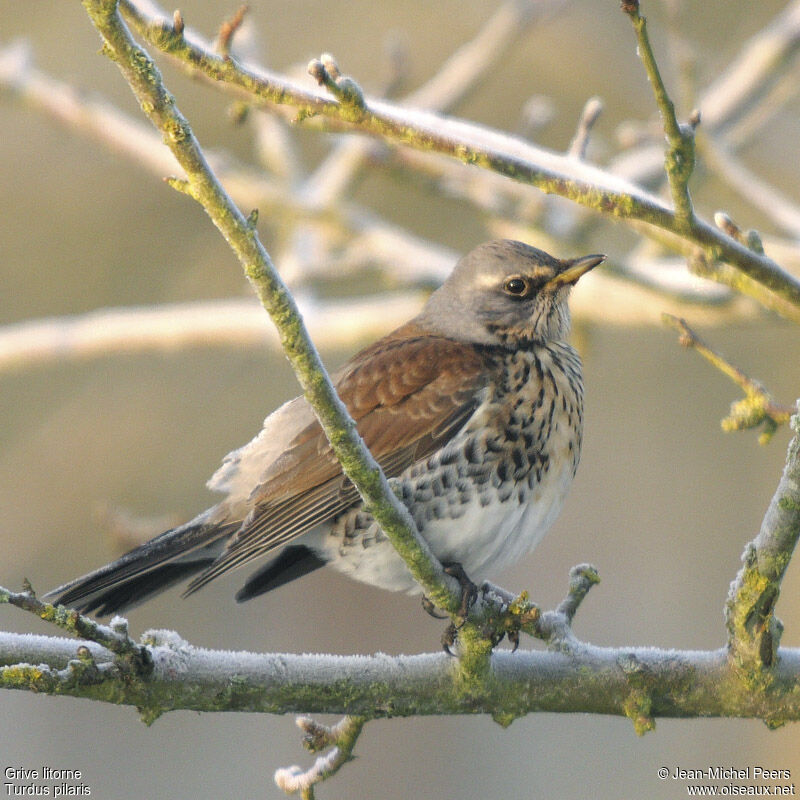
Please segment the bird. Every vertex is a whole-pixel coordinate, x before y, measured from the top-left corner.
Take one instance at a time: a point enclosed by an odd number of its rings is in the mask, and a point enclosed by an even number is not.
[[[570,327],[569,292],[578,279],[607,258],[600,254],[562,260],[518,240],[496,240],[480,245],[461,258],[443,284],[429,296],[419,315],[355,355],[331,379],[363,438],[436,558],[472,578],[485,579],[515,562],[534,548],[559,514],[579,463],[582,439],[584,388],[581,360],[568,341]],[[309,404],[299,396],[269,414],[255,439],[228,455],[206,485],[223,499],[188,522],[156,536],[111,563],[47,593],[53,601],[101,617],[127,610],[190,577],[184,597],[233,569],[271,554],[235,594],[238,602],[249,600],[328,565],[359,581],[394,591],[420,594],[420,588],[342,470]]]

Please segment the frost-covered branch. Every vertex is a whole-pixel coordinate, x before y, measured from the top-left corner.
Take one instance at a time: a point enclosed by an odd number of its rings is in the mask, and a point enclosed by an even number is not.
[[[373,138],[341,139],[320,167],[304,181],[288,180],[279,170],[268,176],[221,153],[208,154],[209,161],[232,196],[244,207],[257,207],[271,219],[297,226],[297,237],[306,231],[300,265],[291,250],[281,256],[281,273],[290,281],[305,283],[319,273],[343,275],[367,266],[379,266],[394,282],[441,281],[457,255],[391,224],[341,196],[367,153],[372,166],[397,166],[421,175],[430,174],[443,192],[460,194],[490,215],[487,225],[494,234],[527,239],[530,230],[504,231],[502,217],[541,222],[566,217],[571,209],[563,203],[548,212],[534,186],[509,181],[494,173],[463,169],[462,165],[422,152],[404,149],[391,151]],[[159,176],[180,169],[154,132],[107,104],[74,91],[71,87],[35,69],[25,45],[15,44],[0,50],[0,81],[25,103],[110,148],[132,158]],[[618,261],[618,277],[594,276],[603,304],[593,303],[582,289],[576,293],[574,308],[576,318],[593,318],[602,304],[604,321],[620,324],[654,324],[664,309],[678,316],[689,312],[674,303],[712,301],[715,307],[702,311],[707,322],[753,315],[753,310],[739,302],[720,304],[721,298],[708,290],[710,285],[687,276],[684,269],[665,268],[669,260],[633,252]],[[455,102],[480,76],[501,48],[511,41],[516,20],[520,31],[536,17],[526,3],[509,3],[502,6],[474,39],[446,61],[441,71],[406,100],[433,106]],[[800,317],[794,308],[733,269],[705,264],[699,271],[755,296],[764,304],[795,320]],[[800,265],[797,248],[792,243],[765,236],[766,249],[788,265]],[[278,121],[258,113],[255,120],[269,122],[271,147],[287,141]],[[152,336],[147,335],[148,314],[136,342],[146,340],[157,348],[156,331],[167,332],[158,322]],[[269,161],[271,166],[296,161],[284,148]],[[574,157],[574,146],[585,146],[586,128],[582,125],[567,153]],[[571,214],[584,230],[593,217]],[[198,338],[210,342],[208,331],[201,325]],[[592,118],[599,106],[592,101],[586,106]],[[101,352],[107,340],[103,336],[94,351]],[[464,57],[470,52],[474,61],[465,66]],[[66,347],[64,357],[81,350]],[[44,328],[35,324],[32,330],[38,335]],[[548,4],[536,4],[537,14]],[[319,246],[307,244],[310,235]],[[562,230],[568,220],[557,222]],[[291,172],[297,177],[296,163]]]
[[[65,669],[83,643],[99,667],[113,662],[112,654],[96,645],[31,634],[0,633],[0,683],[2,687],[103,700],[146,710],[148,721],[170,710],[359,714],[369,718],[453,714],[491,714],[506,724],[524,714],[543,711],[566,713],[580,712],[630,716],[633,701],[649,708],[649,717],[719,716],[800,719],[800,700],[794,690],[800,670],[800,649],[782,649],[770,672],[772,680],[769,694],[754,691],[746,682],[740,682],[724,649],[709,651],[680,651],[651,648],[608,648],[582,644],[566,654],[552,651],[496,651],[491,658],[491,680],[464,695],[453,679],[455,660],[442,653],[407,656],[342,656],[219,652],[194,647],[170,631],[150,631],[143,636],[154,667],[146,682],[115,681],[111,676],[102,683],[59,682],[53,671]]]
[[[313,787],[336,773],[346,763],[353,758],[352,753],[356,742],[363,728],[365,719],[361,717],[346,716],[334,726],[325,726],[306,716],[297,717],[296,724],[304,733],[304,745],[312,752],[330,748],[327,754],[318,757],[311,768],[304,770],[297,765],[277,770],[274,777],[276,784],[287,794],[300,793],[304,800],[313,800]]]
[[[696,218],[687,223],[685,215],[677,214],[653,196],[611,174],[573,158],[548,151],[513,137],[456,119],[405,108],[366,97],[356,82],[344,74],[334,78],[319,70],[317,76],[324,88],[315,91],[266,70],[220,57],[188,29],[176,34],[169,19],[148,15],[131,0],[122,0],[121,7],[131,22],[148,41],[195,74],[200,74],[256,104],[291,107],[297,121],[323,119],[328,127],[363,132],[418,149],[440,153],[567,198],[594,211],[622,219],[643,222],[674,237],[684,246],[702,251],[710,262],[718,259],[738,269],[794,307],[800,307],[800,281],[763,254],[749,250],[707,222]]]

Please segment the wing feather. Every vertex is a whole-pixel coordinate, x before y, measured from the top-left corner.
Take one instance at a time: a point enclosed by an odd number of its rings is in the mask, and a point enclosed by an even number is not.
[[[388,477],[394,477],[439,449],[466,423],[480,401],[481,391],[488,381],[490,365],[477,348],[441,336],[433,335],[410,323],[360,353],[334,377],[337,391],[356,422],[359,432]],[[322,523],[335,518],[357,501],[357,492],[345,476],[318,422],[314,420],[296,435],[282,455],[266,468],[261,481],[250,496],[251,512],[216,561],[187,587],[188,595],[222,573],[282,545]]]

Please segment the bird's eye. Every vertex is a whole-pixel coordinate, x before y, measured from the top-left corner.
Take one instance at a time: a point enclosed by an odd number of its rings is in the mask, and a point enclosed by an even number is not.
[[[513,296],[520,297],[526,295],[529,290],[529,283],[525,278],[518,276],[514,276],[506,279],[503,288],[506,293]]]

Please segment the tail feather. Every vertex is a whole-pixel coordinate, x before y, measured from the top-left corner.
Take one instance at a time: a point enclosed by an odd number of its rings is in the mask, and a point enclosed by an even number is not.
[[[240,522],[213,522],[212,509],[184,525],[170,530],[132,550],[117,560],[48,593],[45,597],[51,601],[103,616],[131,608],[185,578],[208,567],[222,550],[228,537],[238,529]]]
[[[138,606],[153,596],[162,592],[191,575],[213,563],[213,557],[207,559],[188,562],[178,562],[163,564],[142,575],[126,580],[106,589],[86,596],[77,602],[60,600],[63,604],[75,607],[83,613],[93,613],[102,618]]]
[[[277,556],[250,576],[244,585],[236,595],[237,602],[244,602],[272,590],[309,573],[325,565],[326,561],[309,548],[303,545],[289,545]]]

